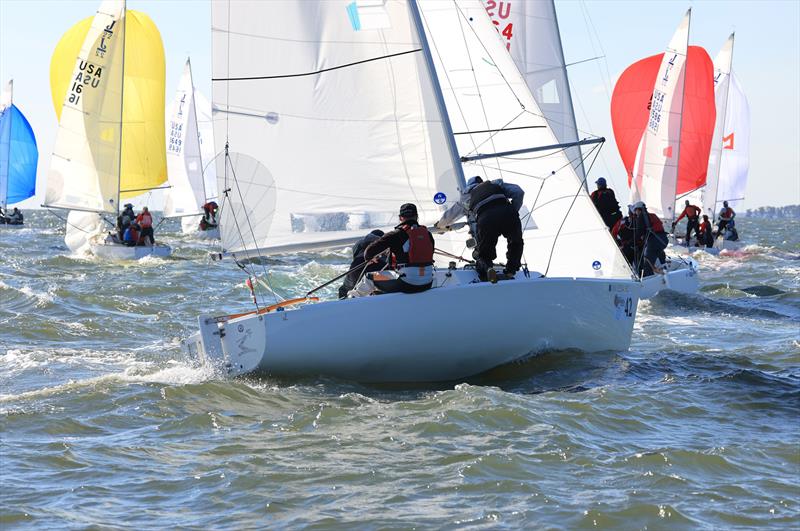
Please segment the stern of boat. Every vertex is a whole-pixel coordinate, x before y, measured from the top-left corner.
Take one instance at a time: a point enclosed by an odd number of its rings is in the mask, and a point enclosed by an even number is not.
[[[199,331],[182,341],[182,347],[189,356],[198,358],[228,376],[236,376],[256,371],[260,364],[265,345],[265,329],[263,323],[263,316],[249,316],[235,321],[226,321],[216,317],[201,314],[198,318]]]

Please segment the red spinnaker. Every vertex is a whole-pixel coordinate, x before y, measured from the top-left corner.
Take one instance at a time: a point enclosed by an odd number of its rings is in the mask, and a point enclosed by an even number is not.
[[[713,72],[713,63],[707,52],[701,47],[689,46],[687,57],[682,119],[677,191],[678,195],[687,193],[705,185],[709,157],[716,117]],[[657,54],[634,63],[623,72],[616,84],[612,95],[611,106],[612,125],[617,146],[628,176],[628,183],[630,187],[637,150],[649,118],[651,100],[663,54]]]

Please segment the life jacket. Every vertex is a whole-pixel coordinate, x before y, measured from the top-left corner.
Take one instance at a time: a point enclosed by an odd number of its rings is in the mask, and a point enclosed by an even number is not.
[[[678,219],[679,220],[684,217],[686,217],[691,220],[698,219],[701,212],[701,209],[693,205],[688,205],[690,206],[685,207],[681,215]]]
[[[712,228],[710,221],[704,221],[700,224],[699,229],[701,233],[711,232]]]
[[[732,208],[728,207],[727,208],[723,208],[720,213],[720,218],[724,218],[727,220],[732,219],[734,212]]]
[[[503,191],[502,187],[490,181],[485,181],[472,189],[469,193],[469,210],[476,216],[484,209],[489,206],[503,203],[508,204],[508,200]]]
[[[403,225],[401,228],[406,232],[408,239],[403,246],[404,251],[406,251],[408,257],[407,266],[428,266],[433,263],[434,247],[427,227],[420,225]]]
[[[152,227],[152,217],[149,213],[141,212],[136,219],[141,228],[148,228]]]
[[[125,232],[123,240],[127,242],[138,242],[139,238],[139,233],[135,228],[129,227]]]

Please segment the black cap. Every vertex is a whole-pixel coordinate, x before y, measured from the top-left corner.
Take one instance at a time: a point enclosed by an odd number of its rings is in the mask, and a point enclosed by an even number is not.
[[[417,218],[418,214],[416,205],[410,203],[406,203],[400,206],[399,216],[406,218]]]
[[[383,231],[379,229],[375,229],[370,232],[371,236],[372,235],[380,237],[384,235],[384,231]]]

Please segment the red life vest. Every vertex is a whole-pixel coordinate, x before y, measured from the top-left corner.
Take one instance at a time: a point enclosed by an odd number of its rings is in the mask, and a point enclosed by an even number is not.
[[[720,216],[726,219],[732,219],[734,212],[732,208],[728,207],[724,208]]]
[[[152,217],[149,213],[141,212],[137,217],[137,222],[141,228],[148,228],[152,227]]]
[[[426,226],[419,225],[403,225],[403,229],[408,236],[408,248],[407,252],[408,256],[408,261],[406,265],[415,266],[427,266],[433,263],[434,248],[430,234]]]

